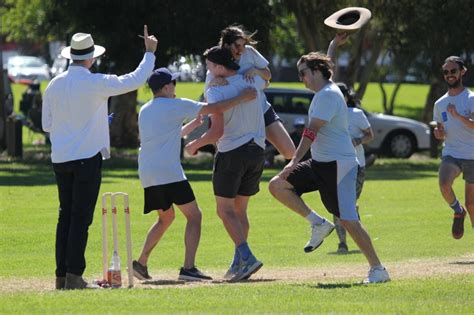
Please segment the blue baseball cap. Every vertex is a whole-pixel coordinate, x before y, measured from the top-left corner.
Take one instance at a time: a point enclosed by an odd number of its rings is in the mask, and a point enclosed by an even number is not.
[[[162,67],[153,71],[147,82],[150,88],[153,92],[157,91],[166,85],[177,79],[180,74],[181,73],[172,73],[166,68]]]

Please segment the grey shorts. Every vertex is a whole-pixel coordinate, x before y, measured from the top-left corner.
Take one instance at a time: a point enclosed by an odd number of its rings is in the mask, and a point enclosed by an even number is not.
[[[463,178],[466,182],[470,184],[474,184],[474,160],[461,159],[455,158],[451,156],[447,155],[449,156],[443,156],[442,159],[442,164],[446,163],[447,164],[453,164],[457,166],[461,171],[463,174]]]

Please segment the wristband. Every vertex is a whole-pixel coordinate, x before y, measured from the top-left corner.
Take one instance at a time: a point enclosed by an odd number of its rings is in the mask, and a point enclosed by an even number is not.
[[[313,142],[316,138],[316,133],[310,129],[306,128],[305,128],[303,132],[303,137],[307,137],[309,139]]]

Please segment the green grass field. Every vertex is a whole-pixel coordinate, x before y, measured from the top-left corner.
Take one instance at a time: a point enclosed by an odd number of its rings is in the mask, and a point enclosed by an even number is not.
[[[349,242],[350,255],[336,255],[337,237],[334,232],[318,250],[310,254],[303,253],[303,246],[310,234],[307,222],[288,210],[271,197],[267,189],[269,179],[277,173],[277,169],[264,170],[260,193],[251,200],[249,212],[251,223],[250,243],[254,252],[264,263],[264,267],[248,282],[233,284],[216,283],[200,284],[187,284],[177,281],[178,271],[182,264],[184,252],[183,245],[184,218],[177,209],[176,220],[153,253],[149,262],[150,272],[156,281],[138,285],[133,289],[58,292],[54,290],[54,239],[57,216],[57,192],[49,161],[35,161],[10,163],[0,162],[0,314],[47,313],[124,313],[370,313],[424,314],[453,313],[472,313],[474,302],[470,294],[474,288],[474,233],[466,220],[466,234],[462,240],[453,240],[450,235],[451,213],[441,198],[437,185],[437,161],[423,158],[406,160],[377,160],[376,165],[367,170],[367,181],[359,204],[362,220],[372,237],[379,254],[393,277],[390,283],[366,286],[358,283],[366,276],[367,266],[364,257],[357,251],[353,242]],[[185,169],[203,213],[202,237],[196,264],[217,279],[221,278],[231,260],[233,246],[215,212],[214,198],[212,194],[210,160],[196,164],[196,160],[188,160]],[[147,230],[156,218],[156,214],[142,215],[143,193],[137,176],[136,161],[117,158],[105,161],[101,191],[127,191],[131,197],[133,253],[135,258],[139,255]],[[101,218],[98,204],[88,242],[86,279],[98,279],[101,275]],[[305,195],[306,200],[323,215],[330,217],[322,207],[317,193]],[[122,265],[126,265],[123,226],[123,218],[119,217]],[[461,179],[455,183],[455,192],[463,199],[464,187]],[[127,277],[122,267],[122,278]]]

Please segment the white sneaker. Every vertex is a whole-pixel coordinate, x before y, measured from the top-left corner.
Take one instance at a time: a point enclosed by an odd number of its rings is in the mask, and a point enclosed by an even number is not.
[[[381,266],[377,266],[379,267],[374,267],[369,270],[368,274],[368,278],[363,281],[364,284],[377,283],[386,282],[390,281],[390,278],[388,272],[385,267]]]
[[[333,223],[325,219],[325,220],[322,224],[318,225],[312,225],[311,230],[311,237],[309,241],[307,243],[304,248],[304,251],[308,253],[313,251],[319,247],[323,242],[324,238],[326,237],[334,230],[335,226]]]

